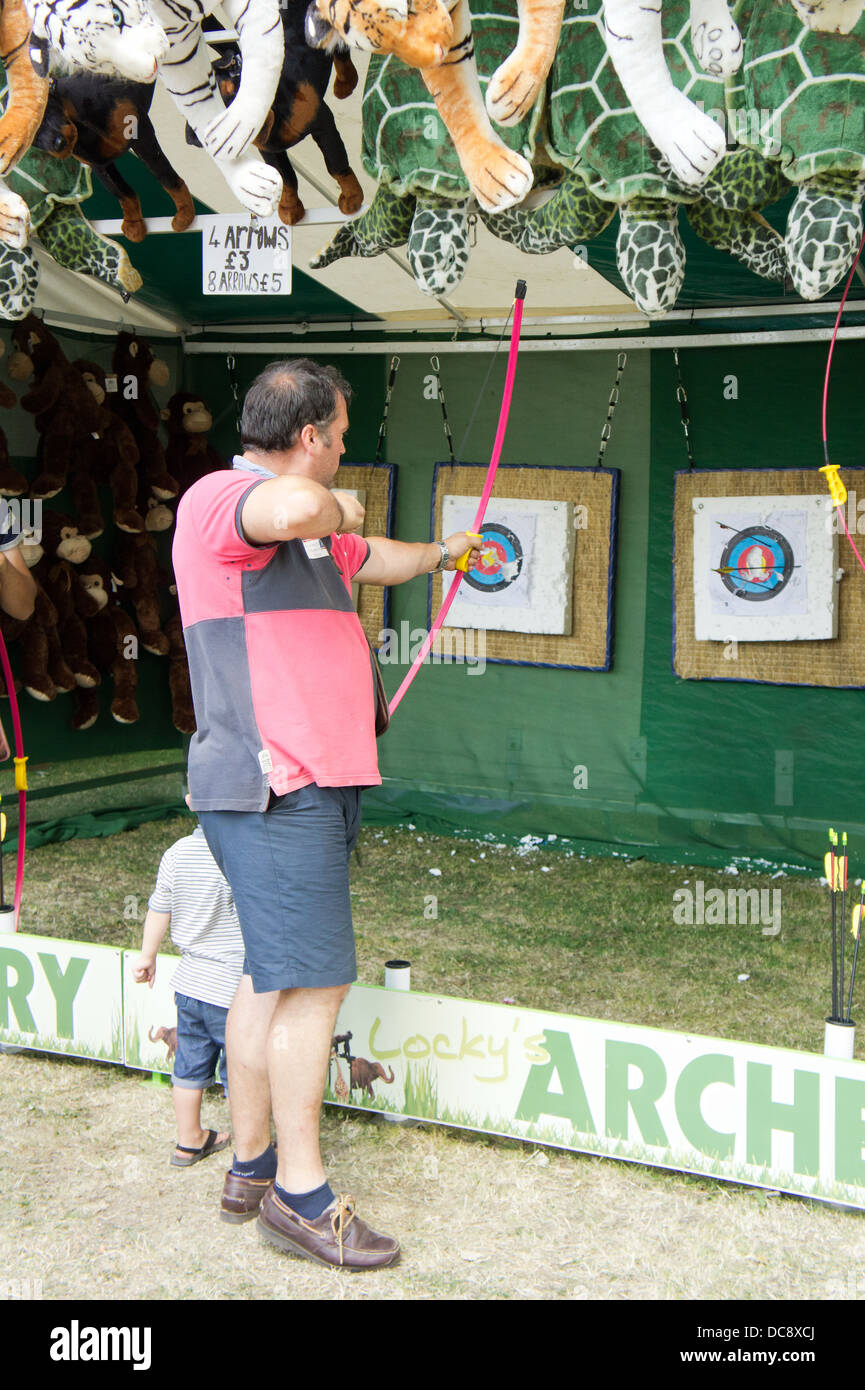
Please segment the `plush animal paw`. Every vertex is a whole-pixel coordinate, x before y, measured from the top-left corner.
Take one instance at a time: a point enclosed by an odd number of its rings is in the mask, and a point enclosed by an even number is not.
[[[244,154],[260,131],[267,112],[245,112],[236,98],[222,114],[212,119],[201,134],[202,145],[212,158],[220,160],[236,160]]]
[[[502,126],[512,126],[517,124],[529,113],[543,84],[536,74],[527,68],[517,48],[496,71],[490,80],[485,95],[485,105],[490,118]]]
[[[862,183],[850,178],[848,187],[835,187],[819,178],[801,185],[788,215],[785,242],[787,262],[795,290],[804,299],[810,301],[820,299],[842,280],[854,262],[863,235]]]
[[[191,195],[184,184],[180,190],[176,190],[171,194],[178,210],[172,220],[172,230],[179,232],[187,230],[195,219],[195,209]]]
[[[679,91],[673,91],[661,111],[645,122],[645,128],[650,138],[667,161],[675,177],[683,184],[689,187],[699,186],[721,160],[726,150],[726,137],[722,128]]]
[[[21,197],[7,189],[3,189],[0,193],[0,240],[13,249],[22,250],[26,247],[30,234],[30,219],[28,206]]]
[[[469,260],[468,203],[461,202],[443,207],[424,207],[419,205],[415,213],[407,246],[407,257],[417,284],[423,293],[434,296],[451,293],[462,282]]]
[[[116,277],[117,283],[128,293],[134,293],[142,287],[143,281],[141,276],[132,263],[124,250],[120,247]]]
[[[617,267],[627,290],[640,311],[651,317],[661,317],[674,307],[683,283],[685,274],[685,250],[678,228],[678,207],[672,204],[649,210],[634,204],[621,210],[616,249]]]
[[[333,94],[336,99],[341,100],[345,99],[353,93],[358,81],[358,73],[349,55],[334,54],[334,75]]]
[[[249,211],[260,217],[269,217],[275,214],[283,189],[282,180],[278,172],[268,166],[255,154],[248,154],[234,161],[219,159],[216,163],[230,189]]]
[[[0,120],[0,174],[4,174],[16,164],[31,146],[32,142],[26,123],[22,122],[19,114],[7,112]]]
[[[484,210],[491,213],[500,212],[522,201],[533,186],[533,174],[530,164],[521,156],[497,140],[489,142],[478,140],[470,151],[461,150],[460,155],[464,170],[477,201]]]
[[[339,182],[342,190],[338,199],[338,209],[345,215],[351,215],[359,211],[363,204],[364,196],[362,187],[353,172],[349,171],[349,173],[340,177]]]
[[[278,216],[285,225],[293,226],[302,220],[305,214],[305,207],[302,202],[297,191],[288,185],[284,185],[282,189],[278,209]]]
[[[716,24],[702,19],[695,28],[692,22],[691,37],[694,54],[703,71],[715,77],[728,77],[738,71],[743,58],[743,42],[738,26],[730,19]]]

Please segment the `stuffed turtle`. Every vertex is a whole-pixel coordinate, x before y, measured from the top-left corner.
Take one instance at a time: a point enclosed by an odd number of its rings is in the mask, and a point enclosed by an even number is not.
[[[785,243],[788,266],[795,289],[806,300],[818,300],[842,280],[851,267],[862,237],[862,200],[865,193],[865,20],[860,13],[850,32],[826,33],[806,26],[791,5],[770,0],[745,0],[735,12],[745,43],[745,58],[740,74],[728,86],[728,106],[740,142],[771,162],[797,191],[787,219]],[[814,25],[822,22],[818,4],[809,18]]]
[[[560,43],[549,78],[543,140],[549,160],[571,172],[557,196],[535,211],[528,202],[500,217],[483,218],[491,230],[514,241],[519,228],[523,249],[541,251],[590,239],[605,225],[603,208],[620,213],[616,262],[627,291],[641,310],[654,317],[673,308],[684,280],[685,253],[678,226],[679,206],[684,206],[695,230],[716,246],[731,253],[761,275],[783,280],[785,269],[782,240],[761,217],[758,210],[780,197],[787,185],[777,169],[756,152],[730,147],[719,165],[700,188],[681,182],[650,140],[629,102],[605,46],[601,0],[587,0],[586,9],[565,16]],[[693,53],[690,28],[692,7],[684,0],[666,0],[663,15],[665,64],[678,90],[722,125],[725,117],[723,77],[702,71]],[[580,178],[591,201],[570,189],[573,178]]]
[[[318,270],[346,255],[371,256],[405,244],[411,269],[422,292],[435,296],[450,293],[461,281],[469,260],[470,214],[476,207],[472,189],[455,146],[419,71],[392,55],[371,54],[362,101],[362,160],[367,173],[378,181],[377,193],[367,212],[341,227],[310,267]],[[516,0],[501,0],[494,15],[475,1],[472,25],[477,71],[482,91],[518,42],[519,18]],[[499,132],[504,145],[522,158],[528,153],[534,120],[531,114]]]

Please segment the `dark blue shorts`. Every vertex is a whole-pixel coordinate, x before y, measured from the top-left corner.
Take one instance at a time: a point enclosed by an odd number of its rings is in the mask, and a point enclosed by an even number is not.
[[[172,1080],[176,1087],[191,1089],[204,1089],[215,1081],[217,1062],[219,1066],[219,1079],[227,1090],[227,1078],[225,1048],[225,1025],[228,1009],[201,1001],[176,992],[175,999],[177,1007],[177,1043]]]
[[[361,822],[361,788],[322,788],[312,784],[277,798],[273,797],[265,812],[203,811],[198,815],[209,846],[232,890],[246,951],[245,973],[250,973],[255,993],[296,988],[325,988],[353,983],[357,976],[349,890],[349,862]]]

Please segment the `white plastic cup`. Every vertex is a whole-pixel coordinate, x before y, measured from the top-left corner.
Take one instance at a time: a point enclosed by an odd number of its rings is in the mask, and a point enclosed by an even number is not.
[[[410,979],[411,973],[410,962],[403,960],[391,960],[385,963],[385,988],[403,991],[410,991],[411,985]],[[412,1118],[385,1112],[381,1117],[384,1122],[400,1124],[409,1126],[416,1125],[418,1122]]]
[[[391,989],[410,991],[411,987],[411,967],[410,962],[403,960],[391,960],[385,963],[385,987]]]
[[[826,1019],[824,1037],[824,1056],[841,1060],[851,1060],[854,1055],[855,1025],[852,1021],[848,1023],[830,1019]]]
[[[2,903],[0,906],[0,933],[14,933],[16,928],[14,905]]]

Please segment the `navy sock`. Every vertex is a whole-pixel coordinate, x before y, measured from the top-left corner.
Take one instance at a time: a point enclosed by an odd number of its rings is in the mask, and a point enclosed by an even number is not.
[[[277,1167],[277,1155],[272,1142],[265,1151],[255,1159],[240,1161],[234,1154],[231,1172],[235,1175],[245,1178],[268,1179],[275,1178]]]
[[[299,1194],[290,1194],[274,1182],[274,1191],[282,1202],[307,1221],[313,1221],[322,1214],[334,1199],[334,1195],[327,1180],[320,1187],[310,1192]]]

